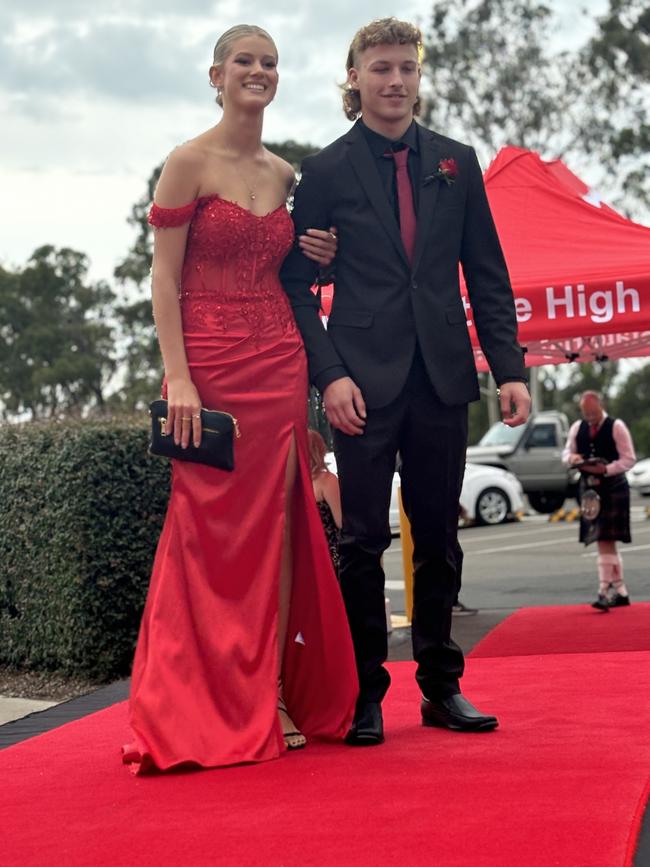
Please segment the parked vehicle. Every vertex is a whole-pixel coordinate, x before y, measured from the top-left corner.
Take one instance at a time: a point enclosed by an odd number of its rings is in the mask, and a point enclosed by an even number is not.
[[[563,412],[547,411],[531,415],[525,425],[513,429],[500,422],[493,424],[477,445],[468,447],[467,460],[472,463],[493,466],[509,471],[519,479],[533,509],[541,513],[551,513],[561,507],[567,497],[575,495],[579,476],[577,471],[564,465],[561,458],[569,427],[569,420]]]
[[[460,500],[466,518],[481,524],[490,525],[504,523],[524,508],[522,487],[518,479],[512,474],[501,469],[481,465],[467,464],[464,477]],[[400,531],[399,503],[398,492],[401,482],[399,473],[395,472],[393,477],[389,516],[391,534],[398,535]],[[336,463],[333,453],[328,453],[326,461],[332,471],[336,473]]]
[[[638,492],[643,496],[650,496],[650,458],[646,458],[638,461],[632,469],[626,474],[630,487]]]
[[[494,525],[504,523],[524,509],[523,490],[519,480],[512,474],[501,469],[467,463],[460,498],[460,503],[466,519],[484,525]],[[399,534],[400,528],[398,490],[400,486],[400,475],[396,472],[393,478],[390,512],[390,525],[392,534]]]

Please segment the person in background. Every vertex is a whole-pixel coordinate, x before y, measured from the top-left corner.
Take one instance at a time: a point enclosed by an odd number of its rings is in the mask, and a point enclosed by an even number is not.
[[[325,532],[332,561],[335,571],[338,577],[340,555],[339,551],[340,533],[342,523],[341,504],[338,477],[328,469],[325,460],[327,446],[322,436],[315,430],[309,429],[308,438],[311,474],[314,494]]]
[[[464,553],[459,542],[457,540],[456,549],[457,587],[454,602],[452,606],[452,616],[470,616],[478,614],[478,609],[468,607],[464,603],[460,601],[460,592],[462,585],[462,573],[464,557]],[[463,506],[459,502],[458,507],[458,518],[459,522],[467,520],[467,513]],[[400,461],[398,455],[398,464],[397,469],[400,470]]]
[[[591,606],[607,613],[611,607],[630,605],[630,597],[623,578],[623,563],[617,548],[617,542],[630,543],[630,493],[625,473],[635,465],[636,457],[631,434],[622,419],[612,419],[605,411],[601,397],[596,391],[585,391],[580,398],[580,407],[583,418],[575,422],[570,428],[563,453],[563,460],[567,465],[579,467],[581,471],[580,498],[582,509],[579,540],[587,546],[596,540],[598,545],[598,596]],[[585,495],[589,491],[596,491],[601,505],[593,518],[585,508]],[[611,587],[613,595],[607,596]],[[597,499],[590,493],[592,501]]]
[[[459,543],[457,549],[457,560],[458,586],[455,600],[452,607],[452,616],[471,616],[478,614],[478,609],[468,607],[460,601],[459,596],[462,584],[462,573],[464,554]],[[466,511],[459,503],[459,519],[464,519],[466,516]]]

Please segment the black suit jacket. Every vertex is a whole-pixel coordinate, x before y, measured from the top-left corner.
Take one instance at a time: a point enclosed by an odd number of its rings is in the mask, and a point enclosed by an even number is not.
[[[481,170],[473,149],[418,125],[421,166],[416,244],[412,268],[407,259],[398,225],[380,181],[375,159],[357,122],[350,131],[317,154],[304,160],[301,180],[295,195],[293,214],[297,235],[312,227],[337,226],[339,238],[333,306],[326,331],[319,318],[320,299],[310,291],[318,269],[295,247],[283,263],[281,275],[307,350],[311,379],[321,392],[334,380],[348,374],[359,386],[369,409],[385,406],[397,397],[408,375],[417,339],[433,386],[443,402],[451,406],[479,399],[478,381],[459,288],[458,264],[462,264],[481,345],[497,383],[525,379],[522,349],[517,343],[515,310],[507,270],[486,197]],[[459,173],[453,185],[434,177],[441,159],[455,158]]]

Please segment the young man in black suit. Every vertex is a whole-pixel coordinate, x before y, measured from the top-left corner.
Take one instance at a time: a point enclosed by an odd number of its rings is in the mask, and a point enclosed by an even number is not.
[[[355,720],[346,740],[353,745],[374,745],[384,741],[381,702],[391,681],[385,666],[387,643],[381,556],[390,543],[388,511],[397,452],[401,457],[402,494],[414,541],[414,606],[412,636],[423,723],[464,731],[489,731],[498,725],[496,717],[480,713],[459,693],[464,664],[462,650],[450,639],[451,619],[460,569],[457,535],[458,504],[465,464],[468,402],[479,399],[478,382],[459,288],[458,265],[463,267],[481,345],[499,387],[504,423],[513,426],[525,422],[530,408],[521,347],[517,344],[515,310],[507,270],[486,198],[480,167],[473,149],[418,125],[421,34],[412,24],[384,18],[361,29],[353,39],[348,58],[348,79],[343,98],[346,116],[357,121],[351,131],[303,163],[293,214],[298,235],[310,226],[337,226],[339,236],[333,306],[326,331],[319,320],[319,299],[310,292],[316,272],[298,250],[288,256],[281,274],[308,352],[311,379],[322,393],[327,416],[335,431],[335,449],[342,494],[341,583],[354,642],[360,685]]]

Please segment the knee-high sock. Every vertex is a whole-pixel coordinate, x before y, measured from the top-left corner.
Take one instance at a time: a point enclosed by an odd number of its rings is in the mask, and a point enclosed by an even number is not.
[[[628,591],[624,583],[623,576],[623,566],[622,559],[618,553],[616,556],[616,562],[613,567],[612,583],[615,591],[621,595],[626,596],[628,595]]]
[[[616,567],[620,562],[619,554],[599,554],[598,559],[599,589],[599,595],[607,595],[610,584],[614,585],[615,577],[615,571]]]
[[[623,562],[619,554],[598,554],[598,593],[602,596],[606,596],[610,583],[615,591],[623,596],[627,596],[627,589],[623,581]]]

